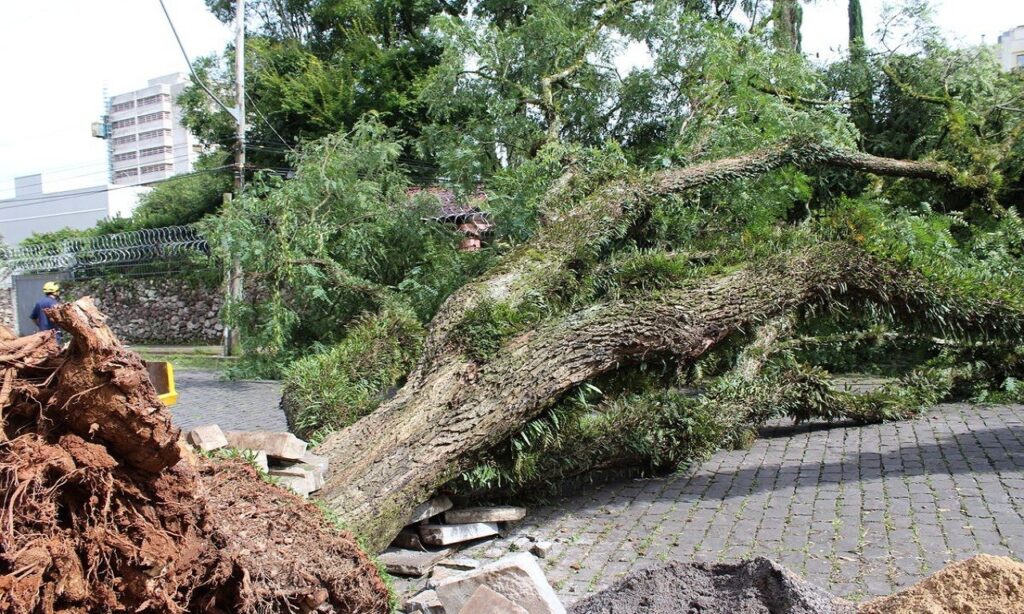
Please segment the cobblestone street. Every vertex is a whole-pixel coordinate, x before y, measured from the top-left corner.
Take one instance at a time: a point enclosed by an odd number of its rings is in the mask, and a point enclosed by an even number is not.
[[[217,424],[224,430],[264,430],[281,431],[288,429],[283,413],[279,407],[280,397],[280,386],[279,382],[255,381],[222,381],[218,373],[211,371],[181,369],[175,372],[176,387],[179,394],[179,402],[171,407],[174,423],[184,431],[207,424]]]
[[[671,559],[728,560],[760,555],[774,558],[811,581],[840,595],[856,599],[890,592],[910,584],[952,561],[981,552],[1024,558],[1024,406],[975,407],[962,404],[939,405],[917,420],[864,427],[816,424],[796,426],[781,422],[766,428],[750,450],[723,451],[691,470],[664,478],[617,481],[580,488],[578,493],[536,508],[505,537],[471,546],[462,555],[488,560],[516,549],[512,542],[524,536],[556,542],[544,563],[549,580],[567,604],[605,587],[625,573]],[[286,429],[279,406],[280,386],[274,382],[225,382],[209,371],[182,371],[177,374],[180,402],[173,408],[176,421],[183,429],[214,422],[226,429]],[[398,580],[399,591],[414,591],[425,581]]]
[[[628,480],[589,488],[534,511],[507,538],[474,546],[464,554],[485,559],[484,553],[504,555],[516,538],[526,536],[557,542],[545,563],[549,579],[567,604],[603,588],[625,573],[671,559],[726,560],[761,555],[774,558],[820,586],[854,599],[893,592],[942,567],[946,562],[982,552],[1024,557],[1024,406],[975,407],[953,404],[940,406],[915,421],[861,427],[772,425],[749,450],[719,452],[698,468],[663,479]]]

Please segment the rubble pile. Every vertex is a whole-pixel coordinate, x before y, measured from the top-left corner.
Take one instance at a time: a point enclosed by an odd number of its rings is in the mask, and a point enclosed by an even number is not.
[[[432,581],[428,588],[407,599],[404,605],[405,612],[416,614],[567,614],[565,609],[533,556],[528,553],[518,553],[481,567],[460,571]]]
[[[197,427],[186,436],[187,442],[206,453],[224,449],[234,451],[238,456],[247,460],[264,473],[272,477],[275,482],[304,498],[322,488],[329,466],[328,459],[308,451],[306,442],[286,432],[254,431],[233,431],[223,432],[217,424]]]
[[[436,565],[445,564],[462,546],[496,536],[511,524],[525,518],[527,510],[521,507],[506,506],[453,509],[453,503],[447,496],[439,495],[418,506],[410,513],[406,526],[378,558],[389,572],[397,575],[417,577],[427,575]]]
[[[166,612],[388,612],[388,592],[375,567],[359,549],[351,535],[332,528],[316,508],[284,490],[267,485],[247,463],[199,458],[181,441],[138,356],[122,347],[89,298],[48,310],[48,316],[72,336],[67,349],[59,349],[52,331],[19,338],[0,328],[0,582],[0,612],[84,612],[99,611]]]

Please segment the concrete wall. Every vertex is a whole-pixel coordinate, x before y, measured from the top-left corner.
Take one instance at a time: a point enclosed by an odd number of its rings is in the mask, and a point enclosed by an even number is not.
[[[1006,32],[999,36],[996,51],[1000,61],[1004,70],[1011,70],[1017,68],[1024,69],[1024,24]]]
[[[139,196],[151,189],[143,187],[129,187],[113,189],[106,185],[58,192],[43,192],[40,174],[16,178],[16,196],[12,199],[0,200],[0,234],[7,245],[15,246],[34,233],[50,232],[68,228],[85,230],[94,227],[98,221],[115,216],[128,217],[137,205]]]
[[[196,280],[168,277],[155,278],[135,278],[119,280],[95,280],[64,282],[63,300],[72,300],[85,296],[92,296],[101,310],[108,318],[108,323],[118,336],[129,343],[144,344],[184,344],[189,343],[220,344],[223,327],[218,320],[218,313],[223,302],[223,290],[220,283],[202,282]]]

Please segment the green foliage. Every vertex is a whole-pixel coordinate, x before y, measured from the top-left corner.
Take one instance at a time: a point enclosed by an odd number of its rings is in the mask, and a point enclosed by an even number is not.
[[[422,325],[409,310],[390,309],[374,314],[357,317],[348,327],[346,337],[334,346],[295,361],[285,369],[283,404],[291,429],[301,437],[317,443],[329,432],[347,426],[376,408],[389,388],[394,387],[409,371],[418,355],[423,332]]]
[[[21,241],[20,246],[26,247],[59,243],[63,241],[95,237],[101,234],[96,228],[92,228],[83,230],[66,227],[59,230],[44,233],[34,232],[28,237]]]
[[[153,190],[143,195],[130,220],[131,230],[191,224],[219,211],[223,203],[224,195],[232,190],[232,172],[223,168],[228,162],[227,154],[215,153],[201,158],[197,163],[195,172],[170,178],[153,186]]]
[[[458,236],[453,228],[422,220],[437,213],[436,198],[426,195],[410,200],[405,192],[409,182],[399,162],[403,141],[372,116],[350,131],[310,142],[295,159],[296,177],[285,182],[274,176],[261,178],[240,198],[235,199],[222,215],[204,225],[212,243],[225,263],[236,259],[247,277],[247,298],[227,305],[226,320],[239,328],[248,366],[263,376],[276,376],[279,368],[315,344],[329,346],[344,340],[349,323],[361,313],[388,307],[413,311],[423,322],[430,319],[443,298],[488,265],[492,252],[461,253],[456,250]]]

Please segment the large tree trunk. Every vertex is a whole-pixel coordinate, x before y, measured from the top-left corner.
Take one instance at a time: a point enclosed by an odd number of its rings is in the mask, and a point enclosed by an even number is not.
[[[866,254],[838,245],[825,245],[773,264],[702,280],[662,295],[658,300],[619,301],[589,308],[508,341],[501,356],[481,365],[453,352],[421,366],[395,398],[351,427],[328,438],[321,449],[331,457],[333,472],[320,496],[372,547],[384,547],[406,522],[410,510],[465,467],[474,454],[514,434],[519,427],[575,385],[623,366],[665,356],[682,363],[695,359],[733,333],[841,291],[879,292],[879,280],[890,276],[877,273]]]
[[[516,305],[528,294],[556,286],[568,265],[579,260],[580,253],[609,239],[642,215],[652,198],[711,184],[760,175],[785,165],[828,165],[883,174],[953,181],[956,175],[942,165],[891,160],[825,148],[806,142],[791,142],[735,158],[654,174],[636,182],[620,182],[600,188],[575,206],[547,216],[548,223],[529,245],[513,253],[491,272],[449,297],[431,324],[423,356],[397,395],[369,416],[328,438],[319,450],[331,457],[332,473],[320,496],[372,548],[384,548],[407,521],[409,511],[471,463],[474,455],[514,434],[520,427],[576,385],[626,365],[665,356],[683,364],[697,358],[731,334],[843,290],[880,291],[880,275],[866,253],[836,244],[820,246],[767,265],[700,280],[657,296],[597,305],[568,315],[506,341],[499,357],[481,363],[466,356],[458,327],[467,312],[487,300]]]

